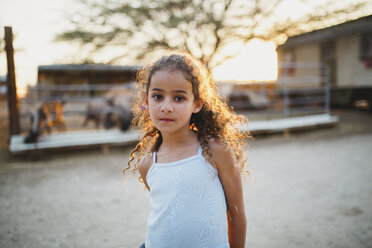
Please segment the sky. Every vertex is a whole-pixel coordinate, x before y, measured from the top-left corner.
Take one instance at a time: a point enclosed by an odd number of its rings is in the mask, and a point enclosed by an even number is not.
[[[67,27],[68,23],[66,19],[66,12],[70,7],[72,0],[31,0],[0,0],[0,25],[2,29],[0,33],[3,35],[3,26],[11,26],[13,31],[14,40],[13,44],[15,51],[15,61],[17,84],[21,87],[27,84],[35,84],[37,79],[37,69],[38,65],[45,65],[57,63],[63,61],[65,57],[76,52],[76,49],[66,44],[53,42],[55,35],[59,32]],[[0,57],[0,75],[6,74],[6,58],[4,53]]]
[[[71,0],[0,0],[0,25],[2,29],[0,33],[3,36],[3,26],[12,26],[14,36],[15,60],[17,84],[19,88],[23,88],[28,84],[32,85],[36,84],[37,78],[37,69],[38,65],[46,65],[60,63],[64,63],[78,54],[79,48],[71,44],[53,42],[54,38],[56,34],[67,29],[68,26],[67,13],[73,10],[75,1]],[[270,42],[265,43],[254,39],[252,42],[243,47],[240,54],[235,58],[218,67],[214,71],[214,76],[216,80],[233,80],[237,81],[254,80],[275,80],[277,71],[277,61],[274,43]],[[6,75],[6,58],[4,53],[0,57],[0,75]],[[290,3],[282,8],[288,8],[299,9],[300,2],[295,0],[288,0]]]

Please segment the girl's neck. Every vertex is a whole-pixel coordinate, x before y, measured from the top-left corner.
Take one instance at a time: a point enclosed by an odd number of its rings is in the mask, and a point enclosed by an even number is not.
[[[161,145],[162,149],[163,150],[173,149],[177,147],[182,147],[190,145],[197,143],[199,143],[197,138],[197,134],[193,131],[192,130],[188,130],[184,133],[179,133],[176,135],[173,134],[169,135],[163,135],[162,133],[162,138],[163,140]]]

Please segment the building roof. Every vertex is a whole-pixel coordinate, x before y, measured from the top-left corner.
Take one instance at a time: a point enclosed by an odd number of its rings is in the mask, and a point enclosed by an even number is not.
[[[38,71],[44,71],[42,72],[51,71],[73,71],[77,72],[88,71],[110,71],[115,72],[113,71],[120,72],[133,72],[143,67],[139,66],[117,66],[102,64],[57,64],[55,65],[42,65],[38,66]]]
[[[290,48],[310,43],[325,42],[323,41],[333,40],[340,37],[345,36],[356,34],[372,32],[372,14],[355,20],[349,21],[333,26],[313,31],[299,35],[290,37],[287,40],[284,44],[278,46],[277,49],[278,50]]]

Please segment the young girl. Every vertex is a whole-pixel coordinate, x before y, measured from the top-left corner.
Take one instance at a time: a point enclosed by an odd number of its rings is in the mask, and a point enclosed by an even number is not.
[[[161,58],[138,74],[138,92],[133,111],[134,115],[133,124],[143,132],[143,136],[131,153],[131,158],[124,173],[128,170],[139,171],[141,180],[149,191],[152,210],[148,218],[145,243],[141,247],[152,248],[179,247],[192,248],[241,248],[245,247],[246,224],[241,175],[246,173],[244,151],[247,134],[239,132],[238,125],[246,121],[243,117],[236,114],[221,100],[208,69],[200,62],[187,54],[175,54]]]

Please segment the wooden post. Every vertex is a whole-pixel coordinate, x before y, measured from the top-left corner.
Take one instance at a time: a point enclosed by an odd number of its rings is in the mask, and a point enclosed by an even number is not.
[[[19,103],[17,95],[16,79],[15,74],[14,57],[13,40],[12,27],[4,27],[5,33],[5,44],[7,59],[7,66],[8,70],[7,77],[8,104],[9,128],[9,136],[14,135],[20,134],[19,110]]]

